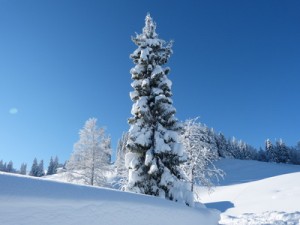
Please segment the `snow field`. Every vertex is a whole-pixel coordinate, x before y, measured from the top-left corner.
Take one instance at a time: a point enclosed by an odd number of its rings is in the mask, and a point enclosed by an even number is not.
[[[222,169],[226,172],[225,180],[220,183],[211,194],[204,189],[197,187],[197,191],[201,201],[209,208],[214,208],[222,211],[220,220],[218,211],[201,208],[193,209],[177,203],[154,197],[129,193],[108,189],[52,181],[48,181],[44,178],[32,178],[24,176],[0,173],[0,224],[13,225],[39,225],[56,224],[71,225],[84,224],[95,225],[126,224],[133,225],[170,224],[174,225],[185,224],[201,224],[208,225],[212,224],[229,225],[300,225],[300,166],[265,163],[254,161],[224,159],[217,162],[217,167]],[[57,179],[66,180],[62,173],[47,177],[47,179]]]
[[[300,166],[281,164],[275,164],[252,161],[231,160],[228,159],[218,162],[219,168],[223,169],[227,175],[221,185],[216,187],[213,193],[208,193],[202,188],[198,188],[198,193],[202,202],[208,207],[217,208],[222,212],[220,224],[237,225],[263,225],[261,224],[299,225],[300,213]]]
[[[82,185],[77,185],[51,181],[43,179],[0,173],[0,181],[1,185],[0,198],[0,224],[13,225],[54,225],[81,225],[85,224],[92,225],[141,225],[162,224],[183,225],[187,223],[194,224],[217,225],[220,218],[218,211],[204,208],[191,208],[181,204],[155,197],[135,194],[108,189],[91,187]]]

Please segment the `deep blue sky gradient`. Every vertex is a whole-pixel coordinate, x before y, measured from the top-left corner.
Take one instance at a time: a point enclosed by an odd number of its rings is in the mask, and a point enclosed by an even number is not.
[[[78,138],[78,132],[89,117],[96,117],[100,126],[106,126],[115,147],[118,139],[129,127],[127,123],[132,105],[129,96],[131,81],[129,71],[133,64],[128,55],[137,48],[129,38],[143,28],[146,13],[150,12],[157,24],[157,32],[164,40],[174,40],[174,53],[169,62],[172,71],[169,77],[173,81],[174,105],[177,110],[177,117],[181,120],[200,116],[200,121],[228,136],[233,136],[257,147],[262,146],[266,138],[273,140],[281,138],[289,145],[293,145],[300,140],[300,121],[299,117],[300,105],[300,1],[258,1],[224,0],[208,1],[159,1],[133,0],[127,1],[41,0],[0,0],[0,158],[6,161],[13,160],[17,167],[23,162],[27,162],[30,167],[34,157],[48,161],[51,155],[58,155],[61,161],[68,159]],[[13,108],[17,108],[18,112],[14,114],[8,112]]]

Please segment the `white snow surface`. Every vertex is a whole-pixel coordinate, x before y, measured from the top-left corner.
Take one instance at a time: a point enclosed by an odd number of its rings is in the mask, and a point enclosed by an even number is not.
[[[104,224],[123,224],[137,225],[150,224],[170,224],[174,225],[185,224],[218,224],[218,212],[201,208],[193,209],[180,204],[155,197],[81,185],[68,184],[61,182],[50,181],[46,179],[55,179],[66,180],[61,174],[53,175],[46,178],[34,178],[18,175],[0,173],[0,224],[13,225],[51,225]],[[300,166],[268,163],[243,160],[223,159],[217,162],[217,167],[223,169],[227,175],[211,194],[201,187],[197,189],[201,202],[205,203],[208,208],[214,208],[222,211],[220,225],[300,225]]]
[[[217,163],[217,167],[223,169],[226,174],[224,181],[221,181],[219,186],[215,188],[214,192],[209,193],[201,187],[197,189],[201,202],[205,203],[208,208],[216,208],[222,212],[220,224],[237,225],[300,225],[300,166],[283,164],[277,164],[254,161],[226,159],[222,159]]]
[[[42,178],[34,178],[18,175],[0,173],[0,224],[11,225],[86,225],[123,225],[127,224],[134,225],[152,225],[168,224],[177,225],[194,224],[217,225],[219,218],[219,211],[203,208],[191,208],[181,204],[155,197],[135,194],[108,189],[79,185],[47,180]]]

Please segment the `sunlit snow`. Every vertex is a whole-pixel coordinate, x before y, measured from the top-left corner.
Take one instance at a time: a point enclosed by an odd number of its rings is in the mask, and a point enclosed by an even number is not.
[[[186,225],[187,221],[191,225],[205,224],[206,225],[216,225],[219,218],[219,213],[214,210],[210,210],[203,208],[191,208],[184,205],[160,198],[124,192],[108,189],[100,188],[56,182],[40,178],[40,179],[2,173],[0,171],[0,181],[1,185],[0,194],[0,224],[11,225],[70,225],[78,224],[79,225],[124,225],[128,224],[133,225],[163,225],[167,224],[178,225]]]

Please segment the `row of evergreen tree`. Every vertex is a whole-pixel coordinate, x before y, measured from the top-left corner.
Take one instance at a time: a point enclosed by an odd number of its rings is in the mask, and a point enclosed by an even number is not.
[[[295,146],[287,146],[282,139],[276,140],[274,145],[268,138],[265,142],[265,147],[257,149],[241,140],[238,140],[234,137],[228,139],[221,133],[216,134],[211,128],[210,130],[204,125],[202,125],[205,133],[204,137],[207,136],[207,142],[211,145],[211,149],[217,149],[219,157],[228,158],[232,158],[244,160],[255,160],[267,162],[284,163],[295,164],[300,165],[300,142]]]
[[[57,156],[55,157],[51,157],[50,160],[47,170],[45,172],[44,166],[44,162],[45,161],[41,160],[38,162],[37,158],[34,159],[30,170],[29,173],[30,176],[41,177],[47,175],[52,175],[57,173],[58,169],[59,168],[63,168],[64,166],[64,164],[59,163],[59,160]]]
[[[20,172],[21,170],[20,168],[20,171],[18,171],[15,169],[12,161],[10,161],[7,163],[8,162],[3,162],[3,160],[0,160],[0,171],[4,172],[13,173],[19,173],[17,172],[22,173]]]
[[[216,133],[212,128],[208,128],[205,124],[200,124],[202,135],[202,140],[208,144],[211,151],[217,152],[219,157],[224,158],[231,158],[245,160],[255,160],[267,162],[296,164],[300,166],[300,141],[294,146],[287,146],[282,139],[276,140],[274,145],[268,138],[265,142],[265,147],[257,149],[252,146],[241,140],[238,140],[234,137],[230,138],[226,138],[223,133]]]
[[[286,163],[300,165],[300,142],[298,142],[296,146],[287,146],[282,139],[277,140],[274,145],[268,138],[265,142],[265,149],[261,149],[258,151],[255,159],[261,161],[267,162],[282,163]]]
[[[38,177],[43,177],[41,176],[56,174],[59,167],[60,168],[64,167],[64,164],[59,163],[59,160],[57,156],[55,157],[51,157],[47,170],[45,170],[44,166],[44,162],[45,161],[41,160],[38,162],[37,158],[34,159],[31,167],[30,171],[27,171],[27,163],[22,163],[19,170],[15,168],[12,161],[10,161],[7,163],[2,160],[0,160],[0,171],[10,173],[14,173],[24,175],[28,175]]]

